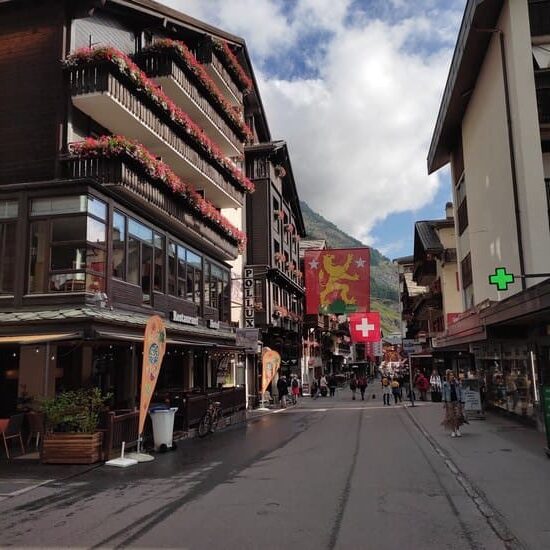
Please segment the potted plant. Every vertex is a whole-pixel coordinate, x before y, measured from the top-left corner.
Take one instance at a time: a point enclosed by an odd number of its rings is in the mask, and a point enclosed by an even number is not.
[[[92,464],[102,459],[102,432],[98,430],[100,414],[107,409],[106,402],[111,398],[111,394],[102,395],[101,391],[97,388],[63,392],[53,398],[44,400],[41,408],[45,415],[46,430],[41,451],[41,462],[46,463],[69,464]]]

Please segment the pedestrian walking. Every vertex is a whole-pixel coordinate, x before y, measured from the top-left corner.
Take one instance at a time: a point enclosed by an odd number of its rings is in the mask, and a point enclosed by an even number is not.
[[[334,397],[337,385],[337,380],[334,374],[331,374],[329,377],[328,382],[330,397]]]
[[[277,387],[279,398],[281,408],[286,408],[286,397],[288,394],[288,385],[285,376],[281,376],[278,381],[277,383]]]
[[[320,379],[319,384],[321,395],[322,397],[326,397],[328,394],[328,383],[327,379],[324,374]]]
[[[365,376],[360,376],[357,384],[360,391],[362,401],[365,397],[365,393],[368,384]]]
[[[350,389],[352,393],[352,400],[354,400],[356,399],[357,381],[354,375],[351,379],[350,382]]]
[[[418,373],[417,378],[416,376],[415,384],[418,389],[420,393],[420,400],[422,401],[426,401],[427,393],[428,388],[429,390],[429,382],[427,378],[425,377],[423,373]]]
[[[291,385],[291,392],[292,402],[295,406],[296,405],[298,401],[298,397],[300,393],[300,384],[295,374],[292,378]]]
[[[430,384],[431,398],[433,402],[440,402],[442,398],[441,394],[442,392],[442,381],[438,371],[434,368],[431,374],[430,379]]]
[[[318,389],[318,385],[316,380],[314,378],[311,385],[311,395],[312,399],[316,399],[317,397]]]
[[[392,394],[391,389],[389,378],[387,376],[383,376],[381,382],[383,398],[383,401],[384,405],[391,405],[390,399]]]
[[[463,408],[463,390],[460,381],[456,379],[452,370],[446,370],[446,379],[442,386],[442,390],[445,414],[442,424],[451,430],[451,437],[461,437],[460,426],[465,423]]]
[[[395,404],[397,404],[398,400],[400,403],[402,400],[400,389],[400,385],[396,377],[394,377],[391,382],[391,386],[392,392],[394,399]]]

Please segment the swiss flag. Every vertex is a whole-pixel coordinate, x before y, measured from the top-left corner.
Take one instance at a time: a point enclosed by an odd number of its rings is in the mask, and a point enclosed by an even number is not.
[[[349,325],[352,342],[356,343],[369,342],[377,342],[381,340],[380,321],[380,312],[367,312],[365,313],[357,313],[349,314]]]

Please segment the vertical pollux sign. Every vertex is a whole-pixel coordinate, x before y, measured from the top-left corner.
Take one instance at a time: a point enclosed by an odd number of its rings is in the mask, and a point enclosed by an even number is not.
[[[142,374],[140,404],[139,427],[138,432],[141,436],[143,432],[144,425],[152,395],[154,391],[165,351],[166,343],[166,331],[164,321],[156,315],[149,318],[145,329]]]
[[[244,316],[245,328],[254,328],[255,326],[254,290],[254,269],[251,267],[244,267],[244,285],[243,283],[244,291]]]

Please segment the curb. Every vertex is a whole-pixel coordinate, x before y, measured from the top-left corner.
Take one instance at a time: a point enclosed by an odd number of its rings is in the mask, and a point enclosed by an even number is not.
[[[506,547],[510,549],[521,550],[525,547],[508,527],[500,513],[492,506],[479,488],[467,477],[427,431],[409,409],[409,407],[403,406],[411,421],[418,430],[425,438],[433,449],[443,460],[446,466],[451,472],[455,478],[475,505],[495,534],[504,542]]]

